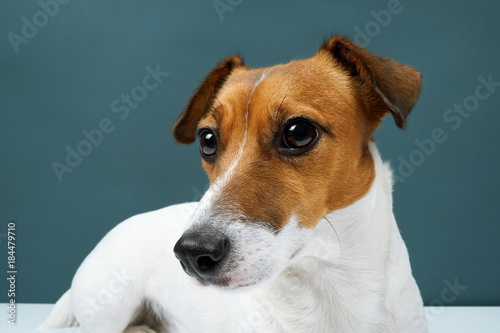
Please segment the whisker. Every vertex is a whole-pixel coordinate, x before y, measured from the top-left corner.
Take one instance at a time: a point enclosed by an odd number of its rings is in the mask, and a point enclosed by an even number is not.
[[[184,72],[193,78],[199,83],[201,84],[202,82],[201,80],[191,73],[187,71],[187,70],[182,67],[178,65],[179,68]],[[214,98],[222,105],[221,101],[218,99],[217,95],[214,95]],[[194,92],[192,91],[191,91],[192,93]],[[183,87],[185,88],[184,85]],[[175,81],[174,82],[175,84]]]
[[[169,78],[168,79],[172,82],[185,89],[191,93],[193,93],[193,91],[189,88],[171,79],[169,75]]]
[[[184,72],[193,78],[199,83],[202,83],[202,81],[191,73],[187,71],[187,70],[182,67],[178,65],[179,68]]]
[[[328,220],[326,216],[324,217],[325,219],[330,225],[334,231],[336,236],[339,243],[340,251],[340,256],[341,254],[339,265],[341,264],[343,256],[342,253],[342,247],[340,239],[337,232],[332,223]]]
[[[278,106],[278,111],[282,109],[281,108],[286,98],[292,83],[293,83],[294,78],[292,75],[292,79],[291,79],[289,84],[285,92],[285,94],[283,98],[279,107]]]

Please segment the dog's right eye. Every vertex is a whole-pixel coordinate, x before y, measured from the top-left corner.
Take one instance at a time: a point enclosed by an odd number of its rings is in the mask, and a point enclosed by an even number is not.
[[[218,146],[218,142],[216,136],[212,130],[208,129],[205,129],[200,132],[199,138],[200,136],[200,152],[203,158],[204,158],[208,161],[213,161],[217,152]]]
[[[321,133],[318,125],[314,122],[305,118],[295,118],[286,123],[282,130],[281,141],[278,145],[278,150],[281,154],[289,156],[297,156],[303,154],[312,149],[317,142]]]

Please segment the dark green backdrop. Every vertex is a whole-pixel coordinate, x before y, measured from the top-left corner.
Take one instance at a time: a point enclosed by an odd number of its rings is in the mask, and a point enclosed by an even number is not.
[[[395,186],[395,214],[409,250],[415,275],[427,304],[472,305],[500,305],[500,293],[499,144],[500,58],[500,5],[493,1],[389,1],[277,1],[233,0],[207,1],[59,0],[26,1],[3,0],[0,6],[0,186],[0,237],[5,237],[8,221],[17,220],[17,302],[53,302],[69,287],[72,276],[80,263],[107,231],[131,215],[176,203],[198,199],[206,187],[207,179],[201,168],[197,147],[182,147],[174,143],[171,133],[172,125],[201,78],[223,57],[239,51],[251,67],[267,66],[313,55],[325,37],[337,33],[353,38],[373,52],[409,64],[423,73],[423,93],[409,120],[408,130],[401,132],[388,117],[376,136],[383,157],[392,162],[400,181]],[[61,183],[53,168],[54,161],[66,165],[67,147],[89,154],[80,161],[72,157],[72,172],[63,173]],[[451,302],[441,296],[451,282],[466,286]],[[7,254],[5,238],[0,238],[0,266],[6,272]],[[145,82],[150,91],[144,88],[143,81],[148,72],[156,70],[167,73]],[[7,281],[3,277],[0,286],[0,301],[6,302]],[[86,146],[84,130],[92,134],[95,145]],[[135,96],[137,102],[121,100],[122,94]],[[100,126],[104,132],[101,139],[95,130]]]

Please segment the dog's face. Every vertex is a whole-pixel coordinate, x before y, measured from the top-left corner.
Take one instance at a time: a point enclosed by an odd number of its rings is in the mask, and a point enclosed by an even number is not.
[[[367,193],[375,176],[373,161],[367,146],[384,115],[392,112],[399,127],[404,127],[406,117],[417,100],[420,90],[420,76],[418,72],[386,59],[376,57],[341,38],[333,38],[312,58],[264,69],[248,69],[238,57],[228,58],[212,71],[195,94],[174,128],[174,137],[181,143],[192,143],[198,135],[203,164],[212,184],[202,199],[188,229],[176,245],[175,252],[187,273],[202,282],[233,288],[257,283],[278,273],[301,247],[319,221],[329,212],[351,205]]]

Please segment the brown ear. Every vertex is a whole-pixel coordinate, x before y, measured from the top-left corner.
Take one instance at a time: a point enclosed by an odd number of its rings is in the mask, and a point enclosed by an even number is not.
[[[420,94],[421,88],[421,73],[407,66],[401,65],[390,59],[375,56],[369,52],[341,37],[334,37],[324,44],[320,51],[324,51],[329,52],[338,63],[361,85],[364,90],[369,92],[382,103],[384,113],[391,112],[398,127],[402,129],[406,128],[406,120],[410,112],[416,103]]]
[[[185,144],[190,144],[194,142],[196,138],[196,130],[199,122],[203,116],[211,106],[215,98],[217,93],[226,79],[233,70],[238,67],[244,66],[244,61],[240,58],[236,56],[223,60],[206,78],[191,98],[188,104],[178,119],[173,128],[173,136],[178,143]]]

